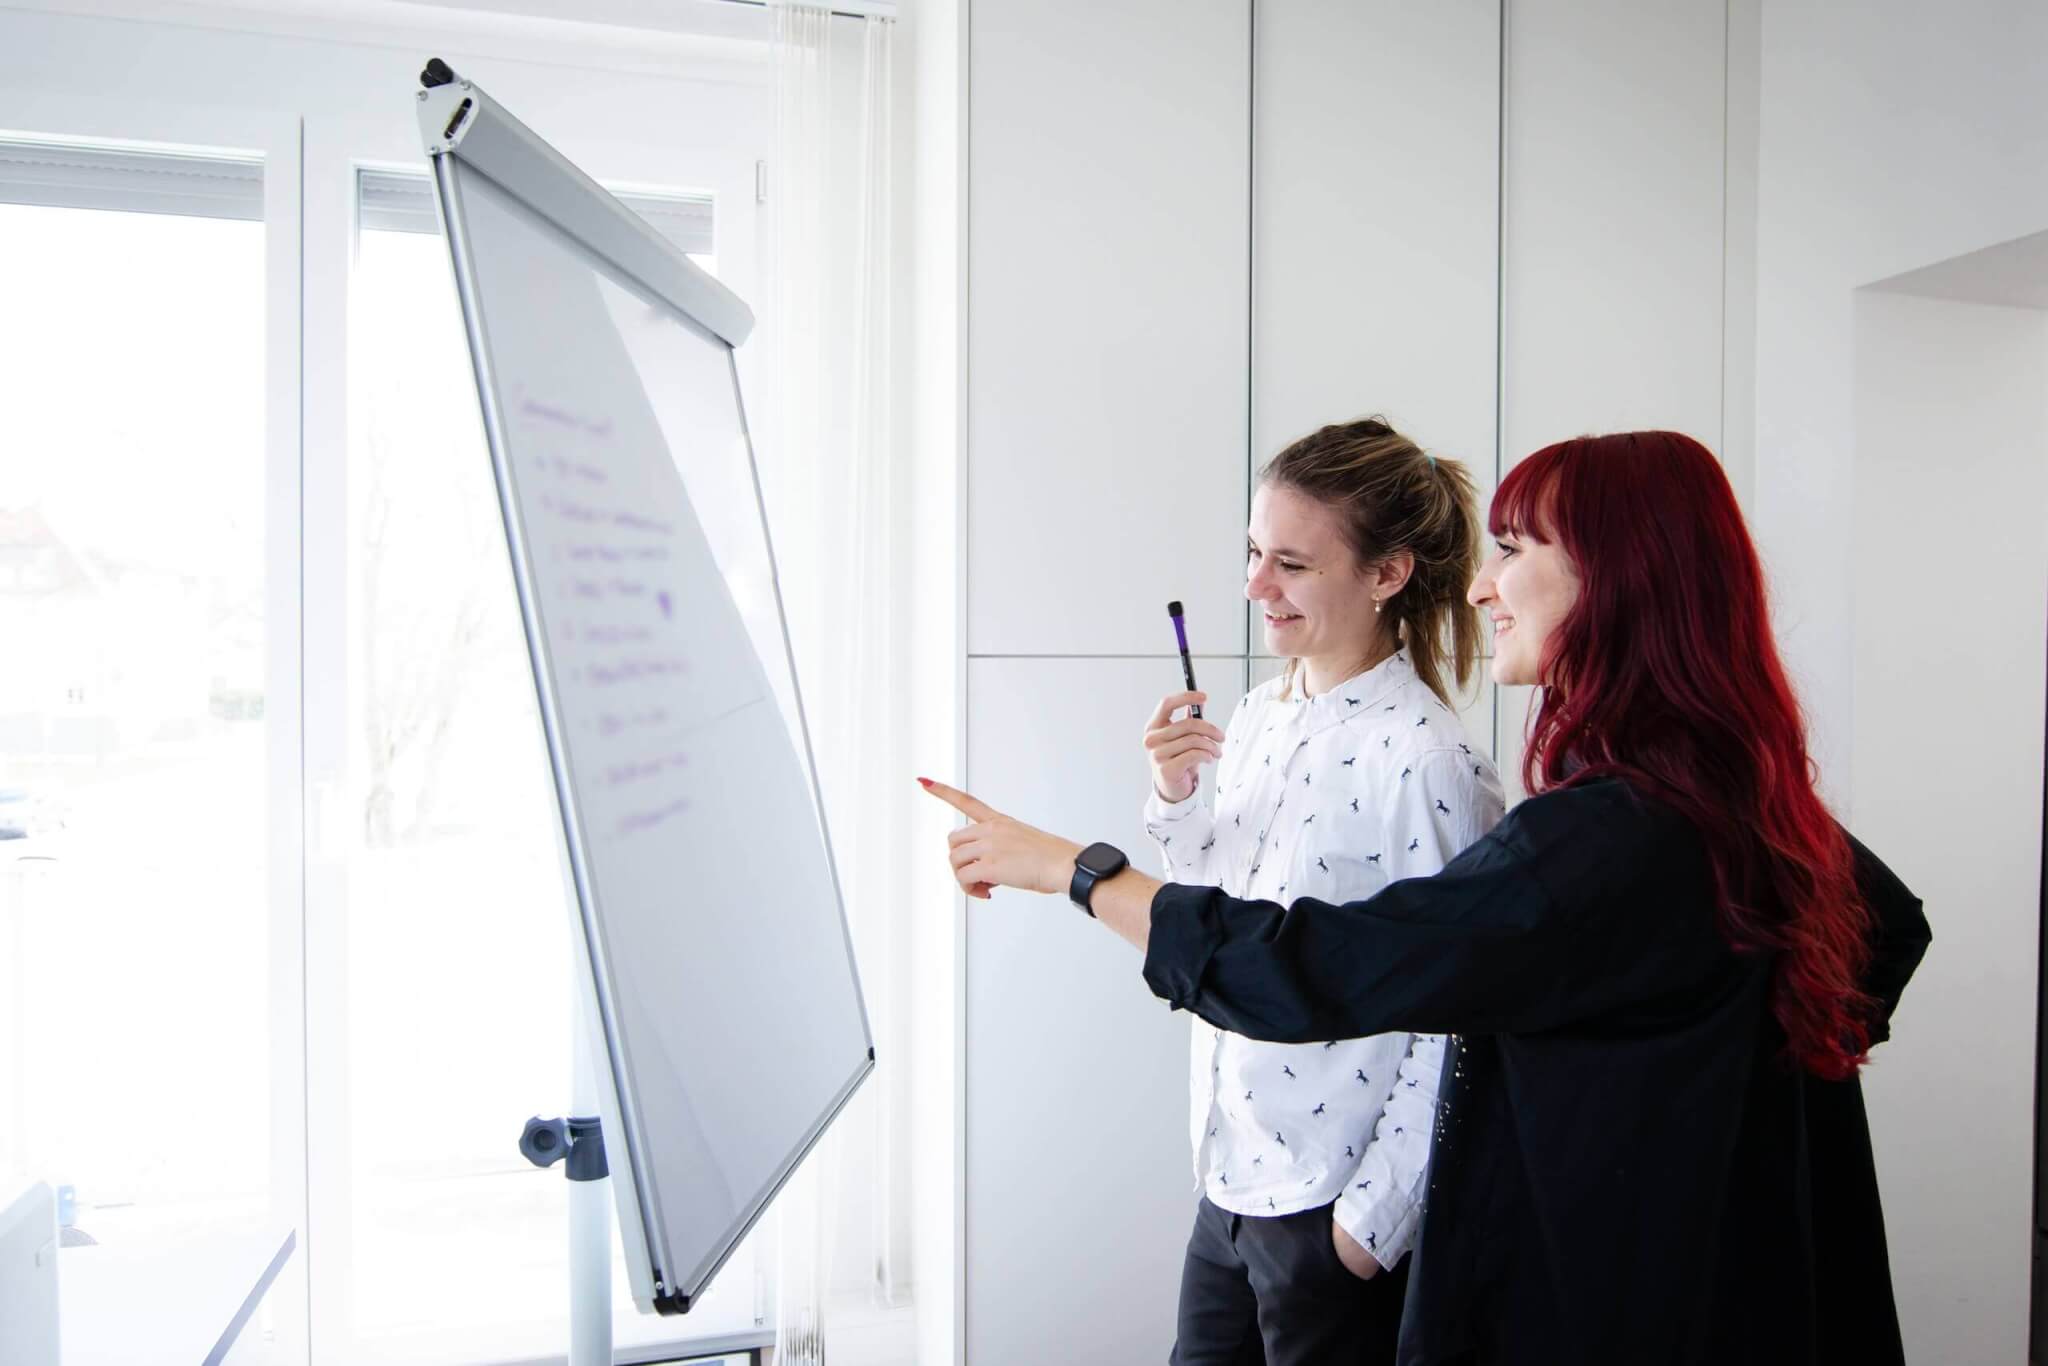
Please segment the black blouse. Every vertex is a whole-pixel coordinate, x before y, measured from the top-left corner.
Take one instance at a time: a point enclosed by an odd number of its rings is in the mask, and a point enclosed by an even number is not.
[[[1155,896],[1144,977],[1158,996],[1249,1038],[1305,1043],[1398,1030],[1460,1035],[1446,1068],[1424,1226],[1414,1260],[1402,1340],[1402,1363],[1793,1363],[1902,1361],[1880,1209],[1859,1083],[1825,1083],[1791,1067],[1767,1000],[1771,957],[1733,952],[1721,937],[1703,841],[1684,817],[1610,779],[1532,797],[1434,877],[1400,881],[1361,903],[1243,902],[1206,887],[1167,884]],[[1874,1042],[1931,938],[1919,902],[1872,854],[1854,841],[1860,884],[1877,920],[1868,988],[1881,1002]]]

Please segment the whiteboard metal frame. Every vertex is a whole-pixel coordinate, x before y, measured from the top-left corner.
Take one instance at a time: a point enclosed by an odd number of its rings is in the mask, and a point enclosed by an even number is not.
[[[493,374],[487,322],[476,280],[460,177],[477,173],[679,316],[725,345],[796,707],[799,737],[832,880],[849,967],[854,963],[853,946],[793,657],[753,444],[732,351],[752,333],[754,316],[741,300],[467,79],[417,91],[418,119],[433,171],[436,205],[450,253],[513,572],[562,825],[562,852],[577,905],[577,956],[592,983],[611,1084],[597,1087],[630,1284],[640,1308],[666,1314],[686,1313],[875,1067],[873,1036],[857,971],[853,982],[865,1053],[851,1076],[706,1258],[695,1268],[676,1267],[649,1163],[646,1138],[623,1048],[607,950],[600,924],[554,682],[547,669],[532,562],[512,488],[509,449]]]
[[[719,337],[730,348],[743,344],[754,328],[753,314],[737,295],[692,262],[565,157],[514,118],[471,81],[461,80],[417,92],[418,116],[425,147],[438,170],[445,158],[455,158],[490,178],[519,201],[629,277],[641,288]]]

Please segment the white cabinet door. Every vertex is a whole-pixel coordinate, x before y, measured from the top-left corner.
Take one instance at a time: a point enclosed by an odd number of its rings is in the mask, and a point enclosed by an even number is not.
[[[1142,979],[1140,954],[1063,900],[1000,890],[990,902],[967,901],[967,1325],[967,1358],[972,1366],[1160,1362],[1172,1347],[1179,1272],[1196,1202],[1188,1146],[1188,1020],[1151,994]],[[1177,658],[1133,660],[977,660],[969,668],[969,772],[975,794],[1010,814],[1079,841],[1108,840],[1156,876],[1160,858],[1141,828],[1148,773],[1140,738],[1151,707],[1180,684]],[[1242,662],[1213,661],[1197,671],[1220,725],[1238,700]]]
[[[1246,468],[1249,7],[1241,0],[977,0],[973,7],[970,55],[968,633],[971,654],[1126,654],[1171,647],[1164,603],[1183,600],[1194,650],[1235,654],[1245,649],[1240,580]]]
[[[1507,6],[1504,142],[1505,437],[1502,469],[1542,445],[1588,432],[1649,428],[1680,429],[1719,451],[1722,427],[1725,41],[1726,13],[1722,0],[1643,5],[1621,0]]]
[[[1374,0],[1344,4],[1262,4],[1256,10],[1253,393],[1255,467],[1293,439],[1323,425],[1379,412],[1434,453],[1467,462],[1484,491],[1490,488],[1494,461],[1497,342],[1499,78],[1499,5],[1478,0],[1450,0],[1428,5]]]

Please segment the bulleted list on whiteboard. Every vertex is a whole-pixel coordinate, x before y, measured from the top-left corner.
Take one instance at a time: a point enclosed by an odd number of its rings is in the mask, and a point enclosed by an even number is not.
[[[543,570],[536,574],[559,705],[585,798],[589,836],[612,839],[654,831],[688,812],[694,799],[691,735],[767,698],[763,677],[751,659],[701,658],[691,648],[698,642],[744,639],[708,545],[688,505],[674,506],[631,476],[648,463],[618,448],[631,438],[609,414],[587,412],[562,397],[520,389],[506,414],[516,432],[514,465],[530,554]]]

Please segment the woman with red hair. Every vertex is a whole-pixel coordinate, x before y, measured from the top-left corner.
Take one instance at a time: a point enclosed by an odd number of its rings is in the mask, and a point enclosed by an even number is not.
[[[1068,895],[1145,953],[1145,981],[1169,1003],[1249,1038],[1308,1043],[1397,1029],[1458,1035],[1441,1091],[1428,1200],[1402,1331],[1403,1363],[1794,1363],[1902,1361],[1858,1073],[1930,938],[1918,900],[1832,820],[1815,790],[1801,718],[1769,628],[1761,566],[1719,463],[1697,442],[1672,432],[1644,432],[1570,440],[1531,455],[1501,485],[1489,522],[1497,544],[1469,592],[1495,623],[1495,680],[1542,687],[1521,771],[1531,797],[1437,875],[1398,882],[1354,904],[1241,902],[1212,887],[1160,884],[1128,868],[1109,845],[1078,846],[1005,817],[963,793],[926,783],[972,821],[950,838],[956,878],[974,896],[1001,885]]]

